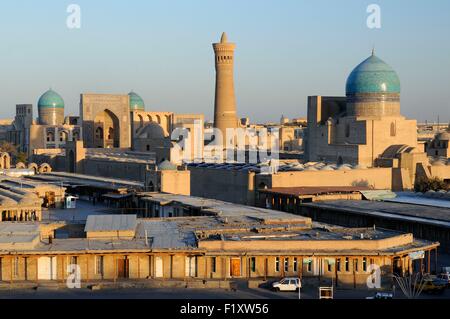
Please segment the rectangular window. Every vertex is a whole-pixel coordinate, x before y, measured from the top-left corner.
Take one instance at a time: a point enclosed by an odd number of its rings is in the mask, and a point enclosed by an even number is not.
[[[280,271],[280,258],[278,257],[276,257],[275,262],[275,271],[278,272]]]
[[[103,275],[104,271],[104,256],[96,256],[96,264],[95,273],[98,275]]]
[[[341,270],[341,259],[339,258],[337,259],[336,260],[336,268],[339,273]]]
[[[296,272],[298,271],[298,260],[299,259],[295,258],[293,260],[293,271]]]
[[[345,271],[348,272],[349,272],[349,259],[347,256],[345,259]]]
[[[285,272],[289,272],[289,258],[285,258],[284,261],[284,270]]]
[[[14,276],[17,277],[19,276],[19,257],[15,257],[14,266]]]
[[[359,270],[359,260],[357,259],[352,260],[354,261],[354,268],[355,272],[358,272]]]
[[[251,272],[256,272],[256,259],[255,257],[251,257],[250,260],[250,266]]]
[[[216,271],[216,257],[211,257],[211,272],[215,273]]]
[[[307,270],[308,272],[312,272],[312,260],[310,260],[309,262],[308,260],[307,266]]]
[[[77,264],[78,259],[77,256],[71,256],[70,259],[70,264],[73,265],[77,265],[78,263]]]
[[[364,257],[362,263],[363,271],[366,272],[367,270],[367,259],[368,258]]]
[[[329,259],[327,262],[327,271],[330,272],[332,271],[332,265]]]

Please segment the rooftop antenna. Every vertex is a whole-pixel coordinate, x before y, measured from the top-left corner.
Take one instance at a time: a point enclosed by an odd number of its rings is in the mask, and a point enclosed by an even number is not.
[[[372,51],[371,55],[374,56],[375,54],[375,45],[373,45],[372,50]]]

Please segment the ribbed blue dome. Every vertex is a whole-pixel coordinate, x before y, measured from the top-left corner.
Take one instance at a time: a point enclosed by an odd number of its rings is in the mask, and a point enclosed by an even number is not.
[[[145,105],[143,99],[137,94],[133,92],[131,92],[129,93],[130,103],[130,110],[145,110]]]
[[[400,80],[397,74],[389,65],[379,58],[374,55],[372,55],[361,63],[352,71],[347,80],[346,89],[346,93],[347,95],[363,93],[400,93]]]
[[[39,99],[38,104],[38,108],[64,108],[64,101],[60,95],[51,89],[50,89],[42,95]]]

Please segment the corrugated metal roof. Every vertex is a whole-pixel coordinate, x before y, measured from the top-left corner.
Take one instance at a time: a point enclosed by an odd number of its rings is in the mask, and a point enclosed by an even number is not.
[[[362,190],[361,192],[365,199],[374,201],[376,200],[380,200],[391,199],[396,198],[397,195],[393,192],[389,190]]]
[[[100,231],[98,232],[107,231],[118,231],[135,230],[137,223],[137,215],[90,215],[87,220],[85,228],[85,232]]]
[[[371,188],[362,186],[361,187],[351,186],[340,186],[338,187],[280,187],[276,188],[266,189],[259,190],[259,192],[266,193],[280,194],[297,196],[312,195],[316,195],[334,193],[349,193],[361,191],[367,191]]]
[[[21,223],[7,222],[3,222],[1,223],[0,224],[0,235],[9,235],[13,234],[18,235],[33,235],[37,233],[39,233],[39,225],[35,223]]]

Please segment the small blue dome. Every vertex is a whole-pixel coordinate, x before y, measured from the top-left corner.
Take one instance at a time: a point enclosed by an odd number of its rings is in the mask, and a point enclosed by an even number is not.
[[[42,109],[43,108],[64,108],[64,101],[60,95],[51,89],[50,89],[42,95],[39,99],[38,104],[38,108]]]
[[[145,105],[143,99],[137,94],[133,92],[128,93],[130,100],[130,110],[145,110]]]
[[[346,89],[346,94],[349,95],[363,93],[400,93],[400,80],[397,74],[389,65],[379,58],[372,54],[372,55],[361,63],[352,71],[347,80]]]

